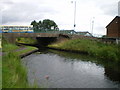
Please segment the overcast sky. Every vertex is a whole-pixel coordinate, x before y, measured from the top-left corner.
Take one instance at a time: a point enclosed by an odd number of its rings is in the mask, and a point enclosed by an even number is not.
[[[69,30],[73,29],[74,21],[74,3],[71,3],[72,0],[4,0],[0,0],[0,15],[3,15],[0,17],[2,25],[30,25],[30,24],[33,20],[40,21],[38,20],[50,19],[55,21],[59,27],[60,30],[66,29],[64,30]],[[87,31],[92,32],[92,22],[94,19],[94,24],[93,33],[96,34],[102,34],[102,35],[106,34],[106,28],[105,28],[114,17],[118,15],[118,1],[120,0],[76,0],[76,26],[76,31]],[[74,2],[75,0],[73,0]]]

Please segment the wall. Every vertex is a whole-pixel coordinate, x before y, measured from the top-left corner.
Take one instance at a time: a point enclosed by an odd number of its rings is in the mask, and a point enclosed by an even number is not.
[[[120,31],[119,28],[120,30],[119,26],[120,28],[119,24],[120,20],[119,22],[118,18],[115,18],[107,27],[107,37],[111,37],[116,38],[120,37]]]

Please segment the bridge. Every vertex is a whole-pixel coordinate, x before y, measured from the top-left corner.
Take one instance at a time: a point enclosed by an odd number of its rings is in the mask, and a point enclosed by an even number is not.
[[[41,44],[46,46],[47,45],[51,42],[58,40],[68,38],[66,39],[71,38],[85,38],[96,39],[93,37],[84,36],[72,34],[67,34],[53,33],[2,33],[2,35],[5,39],[6,40],[11,43],[15,43],[16,42],[16,38],[22,37],[25,38],[30,38],[37,39],[38,43],[39,41],[40,46]]]
[[[51,43],[62,39],[69,38],[70,38],[70,36],[56,33],[2,33],[2,37],[4,37],[4,39],[8,41],[10,43],[16,43],[16,39],[19,38],[32,38],[37,40],[37,46],[46,46]]]
[[[2,33],[2,36],[11,43],[15,43],[16,38],[22,37],[27,38],[31,37],[32,38],[42,37],[40,38],[44,37],[50,37],[48,38],[52,37],[50,38],[55,37],[57,38],[59,35],[60,34],[56,34],[42,33]]]

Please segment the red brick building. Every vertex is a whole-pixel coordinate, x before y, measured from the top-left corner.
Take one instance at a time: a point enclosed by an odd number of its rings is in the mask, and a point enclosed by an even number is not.
[[[120,16],[117,16],[106,26],[107,30],[107,37],[110,38],[120,38]]]

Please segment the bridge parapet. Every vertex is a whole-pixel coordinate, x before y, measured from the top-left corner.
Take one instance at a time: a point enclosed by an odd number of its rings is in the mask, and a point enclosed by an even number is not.
[[[2,36],[11,43],[15,43],[16,38],[20,37],[24,37],[28,38],[32,37],[30,38],[43,37],[59,37],[59,34],[55,34],[45,33],[2,33]]]
[[[60,34],[56,34],[42,33],[3,33],[2,35],[6,37],[11,37],[9,38],[14,37],[58,37],[59,35]]]
[[[65,37],[69,38],[67,37],[75,39],[80,38],[84,38],[95,39],[97,39],[93,37],[78,35],[76,35],[72,34],[74,35],[69,34],[65,34],[53,33],[2,33],[2,36],[11,43],[15,43],[16,39],[16,38],[21,37],[25,38],[23,37],[28,38],[32,38],[45,37],[56,37],[57,38],[61,36],[65,38],[67,38]]]

